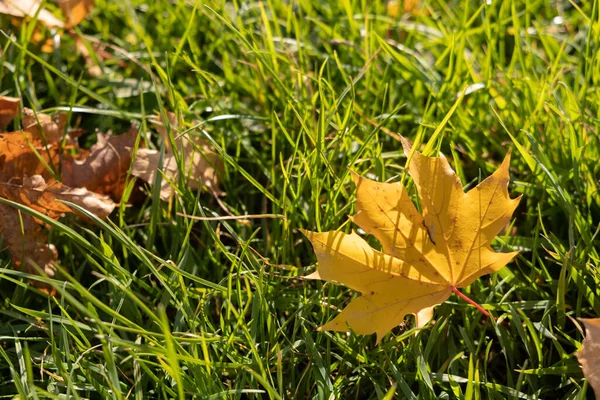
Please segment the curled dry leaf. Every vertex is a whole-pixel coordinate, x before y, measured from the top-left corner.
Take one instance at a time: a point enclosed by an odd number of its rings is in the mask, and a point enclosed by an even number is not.
[[[53,183],[48,185],[40,175],[18,179],[12,179],[10,183],[0,182],[0,197],[23,204],[53,219],[57,219],[63,214],[73,212],[71,208],[59,200],[64,200],[79,205],[102,218],[107,217],[113,210],[115,205],[108,197],[99,195],[81,188],[70,188],[58,182]],[[52,245],[47,243],[47,238],[41,221],[26,213],[21,213],[16,209],[5,204],[0,204],[0,234],[3,238],[3,242],[11,254],[14,263],[27,272],[36,273],[36,266],[42,269],[47,275],[52,277],[55,271],[54,264],[57,258],[57,251]]]
[[[100,135],[98,144],[92,147],[91,152],[79,149],[79,154],[88,154],[81,161],[63,151],[67,148],[77,147],[77,143],[70,137],[72,130],[65,136],[67,119],[65,114],[58,114],[53,117],[24,108],[21,112],[24,131],[0,133],[0,197],[23,204],[53,219],[58,219],[62,214],[74,212],[61,200],[77,204],[102,218],[108,217],[116,205],[109,197],[89,191],[82,186],[91,186],[95,189],[113,194],[119,190],[119,183],[130,165],[132,147],[135,141],[135,131],[119,137]],[[31,273],[35,273],[37,265],[51,277],[54,273],[54,263],[57,258],[56,248],[47,243],[46,233],[42,221],[5,204],[0,204],[0,236],[11,254],[14,264]],[[57,170],[60,162],[67,172],[67,177],[80,187],[72,187],[57,181],[51,169]],[[9,99],[10,105],[1,108],[7,122],[19,112],[12,104],[19,104],[18,100]],[[49,291],[47,286],[35,284]]]
[[[7,183],[0,183],[0,197],[2,197],[25,205],[53,219],[58,219],[62,214],[72,212],[72,208],[61,202],[61,200],[68,201],[82,207],[101,218],[105,218],[113,211],[115,204],[109,197],[92,192],[84,188],[71,188],[57,181],[47,184],[42,176],[38,175],[30,177],[25,176],[21,179],[13,179]]]
[[[47,114],[37,112],[26,107],[21,110],[21,124],[23,130],[35,133],[41,137],[44,136],[47,141],[52,142],[57,142],[62,140],[67,122],[67,114],[62,112],[51,116]],[[15,97],[4,96],[0,96],[0,126],[6,126],[16,117],[19,111],[20,99]]]
[[[98,133],[97,143],[91,148],[88,156],[80,161],[70,158],[64,159],[61,165],[62,171],[63,183],[71,187],[84,187],[89,190],[102,194],[110,195],[114,200],[119,200],[122,196],[126,181],[127,173],[131,164],[133,150],[139,130],[134,125],[127,133],[115,136],[108,134]]]
[[[22,113],[22,122],[23,130],[33,133],[51,143],[59,143],[63,138],[67,122],[67,113],[57,113],[56,115],[52,116],[42,113],[37,113],[33,110],[28,108],[23,108]]]
[[[461,183],[444,156],[427,157],[417,152],[412,153],[409,144],[405,142],[405,152],[409,158],[408,171],[416,184],[424,214],[418,212],[404,186],[399,183],[383,183],[366,179],[355,174],[354,179],[357,190],[357,214],[351,219],[366,232],[375,236],[382,243],[383,251],[377,251],[356,233],[348,234],[338,231],[322,232],[304,232],[312,243],[319,262],[318,270],[306,278],[335,281],[363,294],[356,298],[337,316],[319,329],[326,330],[347,331],[351,328],[359,334],[376,333],[378,341],[391,329],[403,321],[405,315],[421,313],[419,323],[431,317],[428,308],[444,302],[452,292],[467,286],[480,277],[503,268],[518,252],[498,253],[489,246],[492,240],[508,222],[520,199],[510,199],[508,192],[510,155],[506,157],[501,166],[490,176],[473,189],[465,193]]]
[[[15,97],[0,96],[0,128],[4,129],[16,116],[18,112],[20,104],[20,99]]]
[[[586,337],[582,343],[581,349],[576,355],[581,365],[584,376],[595,392],[595,399],[600,400],[600,318],[595,318],[593,319],[579,319],[584,323],[586,330]]]
[[[37,20],[50,28],[60,28],[64,27],[64,22],[59,19],[47,10],[43,8],[39,10],[42,4],[42,0],[0,0],[0,14],[9,15],[15,17],[23,18],[27,17],[32,18],[37,14]]]
[[[188,179],[188,187],[193,190],[205,186],[218,194],[218,171],[222,166],[222,160],[206,140],[188,135],[179,135],[177,119],[174,113],[168,113],[168,118],[175,137],[174,142],[179,155],[183,155],[184,174]],[[167,179],[162,179],[160,194],[161,199],[166,201],[172,197],[175,192],[168,181],[177,181],[179,174],[179,170],[174,152],[168,139],[166,126],[159,117],[151,121],[159,133],[160,137],[164,141],[166,150],[163,159],[162,172]],[[140,149],[136,154],[131,174],[151,184],[154,183],[159,169],[160,151],[147,149]]]
[[[421,328],[427,325],[427,324],[433,317],[434,310],[435,306],[432,306],[424,308],[417,313],[415,315],[415,325],[417,328]]]
[[[13,207],[0,203],[0,219],[2,223],[0,226],[0,235],[2,236],[4,248],[8,249],[11,255],[13,264],[28,273],[37,274],[36,265],[49,276],[53,278],[55,271],[54,263],[58,256],[56,249],[53,245],[47,243],[47,237],[43,227],[37,223],[31,215],[24,213],[20,213]]]
[[[39,10],[42,5],[42,0],[0,0],[0,14],[10,15],[14,17],[23,18],[27,17],[32,18],[37,14],[38,21],[50,28],[65,28],[69,29],[78,24],[87,16],[94,6],[95,0],[57,0],[66,21],[62,21],[49,11],[43,8]]]
[[[32,109],[24,108],[21,113],[24,130],[4,133],[0,133],[0,182],[7,182],[15,177],[24,176],[41,175],[47,180],[54,178],[52,170],[56,171],[63,149],[63,138],[65,138],[64,148],[70,148],[75,145],[69,134],[64,135],[67,118],[65,113],[59,113],[53,117],[42,113],[35,113]]]

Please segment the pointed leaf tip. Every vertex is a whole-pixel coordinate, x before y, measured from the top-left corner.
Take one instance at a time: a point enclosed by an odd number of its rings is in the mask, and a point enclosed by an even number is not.
[[[311,231],[301,228],[297,229],[305,236],[308,237],[308,236],[311,232]]]
[[[320,280],[322,279],[318,271],[316,271],[308,275],[300,277],[303,279],[306,280]]]
[[[403,147],[404,154],[408,157],[412,149],[412,144],[403,136],[401,136],[400,139],[401,142]]]

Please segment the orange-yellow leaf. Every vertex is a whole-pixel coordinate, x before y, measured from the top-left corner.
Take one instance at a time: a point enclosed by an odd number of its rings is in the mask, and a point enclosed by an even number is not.
[[[582,368],[585,378],[592,387],[596,395],[596,399],[600,399],[600,318],[595,318],[593,319],[581,319],[585,326],[586,330],[586,337],[582,344],[582,348],[576,355]]]
[[[77,147],[71,136],[73,131],[66,132],[67,115],[63,113],[59,113],[53,116],[41,113],[37,113],[28,108],[23,108],[21,111],[23,131],[0,133],[0,182],[6,182],[15,177],[37,175],[41,175],[47,180],[52,180],[54,175],[52,171],[57,171],[61,154],[67,149]],[[14,103],[18,106],[18,98]]]
[[[66,20],[65,27],[68,29],[78,24],[90,13],[94,6],[96,0],[58,0],[58,4],[60,7]]]
[[[354,300],[333,320],[320,328],[341,331],[351,329],[360,334],[377,333],[378,339],[403,320],[406,314],[420,314],[419,326],[431,318],[432,312],[424,309],[444,302],[454,289],[465,287],[481,276],[497,271],[506,265],[517,253],[497,253],[489,246],[492,240],[508,222],[520,199],[510,199],[508,192],[510,155],[506,157],[503,163],[495,172],[476,187],[465,193],[461,183],[444,156],[429,158],[415,151],[410,158],[408,170],[416,185],[423,212],[418,212],[404,186],[399,183],[383,183],[370,180],[354,174],[357,193],[357,213],[351,219],[366,232],[375,236],[382,244],[383,252],[373,249],[357,233],[347,234],[336,231],[322,233],[304,232],[312,243],[319,262],[319,269],[307,278],[318,278],[339,283],[361,292],[362,296]],[[410,146],[405,146],[405,154],[410,155]]]

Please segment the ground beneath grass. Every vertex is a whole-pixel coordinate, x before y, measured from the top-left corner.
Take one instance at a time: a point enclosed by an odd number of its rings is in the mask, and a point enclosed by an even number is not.
[[[88,132],[79,141],[84,148],[96,142],[95,130],[123,133],[135,122],[154,148],[162,146],[148,118],[165,110],[180,112],[187,124],[202,123],[188,133],[208,139],[225,162],[218,199],[209,190],[191,191],[185,179],[173,182],[179,195],[165,203],[151,187],[142,184],[141,202],[121,205],[105,223],[93,224],[68,216],[50,228],[50,240],[61,254],[58,265],[65,281],[51,281],[59,295],[51,298],[28,284],[28,276],[12,268],[8,251],[0,254],[0,398],[111,399],[135,398],[278,399],[506,398],[557,399],[593,398],[575,357],[584,336],[577,318],[600,316],[598,263],[600,114],[599,9],[598,1],[407,1],[402,2],[273,0],[263,2],[99,1],[89,17],[69,32],[57,32],[48,54],[41,49],[53,32],[30,23],[16,27],[8,17],[0,17],[0,94],[22,97],[24,105],[44,112],[69,111],[71,124]],[[478,280],[462,291],[497,318],[496,324],[456,296],[436,308],[434,320],[416,335],[412,316],[375,346],[375,336],[315,331],[358,295],[342,286],[298,279],[316,267],[311,246],[298,230],[357,229],[346,217],[354,212],[354,189],[349,170],[383,181],[405,181],[413,195],[398,134],[447,155],[467,190],[492,173],[512,148],[510,196],[524,195],[508,229],[492,243],[498,251],[520,250],[519,256],[500,272]],[[195,220],[191,218],[251,214],[258,218]],[[88,60],[75,50],[76,38],[92,51]]]

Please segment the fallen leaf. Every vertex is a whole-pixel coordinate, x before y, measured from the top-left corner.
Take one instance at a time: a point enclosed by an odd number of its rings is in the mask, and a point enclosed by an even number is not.
[[[0,14],[10,15],[14,17],[23,18],[27,17],[32,18],[37,14],[37,20],[50,28],[64,28],[69,29],[78,24],[90,13],[94,6],[95,0],[58,0],[56,1],[61,9],[66,22],[62,21],[49,11],[44,8],[39,10],[42,5],[42,0],[0,0]]]
[[[90,13],[93,8],[95,4],[95,0],[58,0],[58,4],[60,7],[66,20],[65,28],[69,29],[74,26],[78,24]]]
[[[222,165],[222,160],[206,140],[193,136],[179,134],[177,119],[174,113],[168,113],[168,118],[175,137],[174,142],[180,156],[183,155],[184,176],[189,177],[187,183],[189,188],[194,190],[204,186],[218,194],[218,172]],[[168,135],[166,127],[159,117],[151,120],[165,144],[165,153],[163,157],[162,172],[164,176],[161,182],[160,198],[165,201],[169,200],[173,195],[174,191],[169,181],[177,181],[180,172],[177,163]],[[154,183],[159,169],[160,151],[148,149],[140,149],[136,154],[132,169],[132,175],[152,184]]]
[[[108,197],[99,195],[80,188],[69,188],[58,182],[47,185],[44,179],[40,175],[18,179],[13,179],[10,183],[0,182],[0,197],[23,204],[53,219],[58,219],[62,214],[74,212],[71,208],[59,200],[68,201],[84,208],[102,218],[107,217],[116,206]],[[42,222],[27,213],[23,213],[8,205],[0,203],[0,234],[3,239],[3,244],[9,251],[12,257],[13,263],[28,273],[37,273],[36,266],[42,269],[48,276],[53,277],[55,270],[54,263],[57,258],[57,252],[53,245],[47,243],[47,238]],[[47,290],[48,286],[35,284]]]
[[[35,133],[24,131],[16,131],[18,132],[0,133],[0,182],[6,182],[15,177],[26,175],[41,175],[47,179],[52,178],[51,168],[58,165],[60,154],[60,149],[58,143],[48,143],[44,144],[39,135]]]
[[[63,113],[59,113],[53,116],[41,113],[37,113],[28,108],[22,108],[21,113],[22,118],[21,124],[25,128],[21,131],[0,133],[0,182],[6,182],[15,177],[24,176],[41,175],[47,180],[56,177],[52,171],[56,171],[62,154],[67,150],[77,147],[76,143],[72,138],[80,132],[74,131],[66,131],[67,115]]]
[[[4,129],[16,116],[18,112],[20,105],[20,99],[15,97],[0,96],[0,128]]]
[[[461,183],[444,156],[429,158],[415,151],[410,158],[408,170],[416,185],[423,211],[422,216],[417,210],[404,186],[399,183],[383,183],[370,180],[354,174],[357,191],[357,214],[351,219],[366,232],[375,236],[382,243],[383,251],[378,251],[369,246],[365,240],[355,233],[348,234],[337,231],[320,233],[305,231],[314,248],[319,264],[318,270],[305,278],[335,281],[363,294],[354,300],[335,318],[318,329],[323,330],[349,331],[349,327],[359,334],[377,333],[377,342],[391,329],[402,322],[406,314],[416,314],[425,309],[443,303],[454,291],[467,286],[480,277],[503,268],[518,252],[496,253],[490,246],[491,241],[508,222],[520,199],[510,199],[508,192],[510,154],[506,157],[502,164],[493,174],[467,193],[463,191]],[[412,151],[405,141],[405,152],[408,156]]]
[[[60,200],[68,201],[82,207],[101,218],[105,218],[113,211],[115,204],[109,197],[92,192],[84,188],[72,188],[56,181],[48,185],[41,175],[35,175],[31,177],[26,176],[21,179],[13,179],[9,182],[0,182],[0,197],[8,199],[25,205],[53,219],[58,219],[62,214],[73,212],[71,208],[65,204]]]
[[[23,108],[22,113],[22,122],[23,130],[33,133],[51,143],[59,143],[63,138],[67,122],[67,113],[57,113],[56,115],[52,116],[42,113],[38,113],[29,108]]]
[[[120,200],[124,189],[127,173],[131,164],[133,150],[138,133],[138,129],[133,125],[130,130],[125,134],[113,136],[108,134],[98,133],[97,143],[91,147],[90,152],[87,158],[77,160],[72,158],[63,159],[62,165],[62,180],[65,185],[72,187],[83,187],[97,193],[109,195],[116,200]]]
[[[0,228],[0,233],[2,240],[3,247],[9,250],[13,264],[28,273],[37,274],[36,266],[42,269],[49,277],[53,277],[55,272],[54,263],[58,256],[57,252],[54,246],[47,243],[47,237],[43,227],[35,222],[34,218],[30,215],[25,213],[20,213],[14,208],[4,204],[0,203],[0,221],[2,221]]]
[[[420,328],[426,326],[429,321],[433,318],[434,310],[435,306],[431,306],[425,308],[421,310],[417,313],[415,315],[415,327]]]
[[[584,323],[586,330],[586,337],[582,343],[581,349],[576,355],[581,365],[584,376],[595,392],[596,398],[598,400],[600,399],[600,318],[586,319],[579,319]]]
[[[43,8],[38,12],[42,4],[42,0],[0,0],[0,14],[10,15],[16,17],[23,18],[28,17],[33,18],[37,14],[37,20],[50,28],[60,28],[64,27],[64,22],[59,19],[50,12]]]
[[[115,204],[109,197],[93,192],[88,189],[110,194],[120,199],[126,175],[131,163],[131,155],[138,131],[133,129],[125,135],[115,136],[99,134],[97,144],[89,150],[79,149],[73,136],[80,132],[66,129],[67,117],[63,112],[52,116],[25,108],[21,110],[23,131],[0,133],[0,197],[23,204],[53,219],[74,211],[62,201],[67,201],[78,205],[103,219],[113,211]],[[0,236],[4,245],[10,252],[15,265],[30,273],[37,273],[40,268],[49,276],[54,276],[55,269],[54,264],[58,256],[56,249],[48,243],[43,222],[6,204],[0,204]],[[5,121],[9,121],[18,113],[19,99],[4,98],[8,104],[4,109]],[[58,171],[59,164],[65,173],[64,182],[59,182],[52,170]],[[53,287],[33,281],[40,289],[52,293]],[[64,150],[76,149],[73,153]]]

